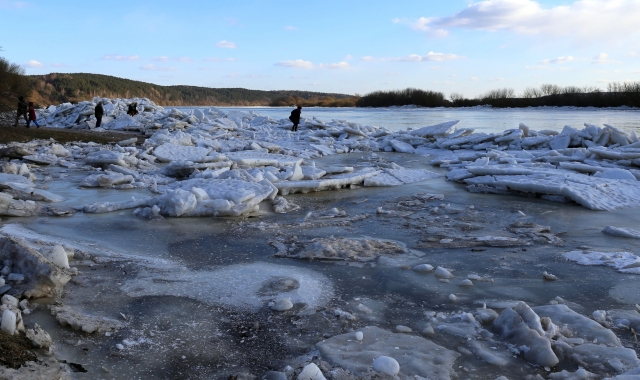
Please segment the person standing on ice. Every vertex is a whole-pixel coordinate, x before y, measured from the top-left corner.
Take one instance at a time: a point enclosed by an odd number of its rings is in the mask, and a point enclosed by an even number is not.
[[[127,114],[132,117],[138,114],[137,107],[137,102],[135,102],[128,105],[128,109]]]
[[[301,111],[302,108],[299,104],[296,109],[291,112],[291,114],[289,118],[293,123],[293,127],[292,127],[291,131],[297,131],[298,124],[300,123]]]
[[[38,128],[40,127],[36,120],[37,119],[35,110],[33,102],[29,102],[28,115],[29,116],[27,124],[27,129],[32,121],[36,126]]]
[[[24,118],[27,124],[27,129],[29,126],[29,120],[27,114],[28,106],[26,102],[25,101],[23,96],[20,96],[18,99],[17,113],[15,121],[14,127],[18,127],[18,123],[21,116]]]
[[[101,99],[96,106],[94,111],[96,119],[96,124],[95,128],[99,128],[101,124],[104,111]]]

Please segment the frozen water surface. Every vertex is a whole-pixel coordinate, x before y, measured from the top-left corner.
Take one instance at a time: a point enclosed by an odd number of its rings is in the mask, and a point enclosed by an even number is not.
[[[31,166],[25,182],[66,199],[55,204],[69,212],[53,214],[44,201],[37,201],[42,208],[23,216],[3,216],[0,243],[4,279],[16,296],[25,284],[10,279],[22,274],[49,292],[45,297],[28,300],[28,311],[2,302],[31,329],[36,322],[51,335],[56,358],[71,364],[73,378],[249,378],[275,371],[291,380],[312,362],[327,379],[385,378],[374,370],[374,359],[384,357],[375,368],[392,368],[399,362],[399,378],[536,378],[561,378],[562,370],[579,376],[614,377],[640,366],[635,332],[640,325],[639,239],[601,232],[609,225],[615,231],[637,231],[640,220],[636,203],[599,212],[566,199],[550,198],[548,193],[520,192],[498,186],[476,193],[462,180],[446,180],[453,170],[467,170],[474,179],[484,176],[501,177],[500,170],[529,170],[555,177],[567,174],[550,161],[581,163],[591,168],[624,167],[633,174],[635,148],[620,149],[609,142],[599,145],[609,152],[628,154],[623,160],[603,159],[587,147],[552,149],[441,149],[422,140],[403,139],[416,146],[416,154],[362,149],[363,135],[381,132],[355,124],[313,139],[358,140],[361,147],[342,154],[310,155],[297,135],[284,143],[245,137],[266,130],[264,126],[230,140],[217,138],[220,147],[195,158],[201,164],[241,157],[254,160],[230,163],[225,169],[189,169],[186,177],[158,174],[167,164],[145,157],[166,140],[166,135],[140,151],[122,151],[123,162],[113,167],[86,166],[81,159],[92,147],[66,146],[74,157],[64,156],[71,165]],[[206,207],[221,212],[223,200],[241,207],[259,194],[248,194],[249,185],[230,195],[208,189],[207,184],[230,180],[274,187],[273,193],[238,216],[177,217],[163,213],[159,196],[178,187],[170,207]],[[396,173],[394,186],[366,186],[366,180],[315,192],[303,174],[314,173],[326,181],[348,173],[365,173],[373,168],[389,175]],[[33,272],[38,253],[59,245],[69,254],[69,280],[62,289],[43,287],[55,265],[42,258]],[[158,124],[182,128],[173,140],[210,150],[215,144],[201,139],[202,129],[184,127],[175,111],[164,111]],[[211,111],[182,115],[183,119],[210,120],[206,135],[246,128],[242,113],[229,113],[225,121],[212,121],[221,114]],[[131,187],[78,187],[89,176],[108,172],[132,176]],[[617,129],[588,129],[589,135],[564,130],[576,142],[610,139]],[[285,195],[278,192],[278,184],[301,183],[312,191]],[[82,213],[84,205],[98,202],[116,206],[111,212]],[[274,213],[276,192],[287,201],[286,213]],[[6,210],[15,210],[24,195],[13,193]],[[3,166],[4,172],[18,175],[19,166]],[[470,110],[496,118],[499,112]],[[161,154],[190,167],[181,157]],[[95,325],[106,331],[86,333]],[[474,167],[484,167],[482,175],[473,173]],[[388,185],[390,176],[377,178]],[[620,190],[616,181],[605,184]],[[0,181],[18,181],[9,175]],[[331,131],[336,125],[316,130]]]

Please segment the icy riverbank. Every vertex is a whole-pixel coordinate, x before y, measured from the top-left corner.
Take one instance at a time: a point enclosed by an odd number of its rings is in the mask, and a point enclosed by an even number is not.
[[[297,134],[288,131],[290,123],[246,112],[164,110],[139,100],[146,108],[131,121],[121,116],[127,101],[113,101],[114,120],[103,126],[144,131],[147,140],[141,145],[134,138],[115,145],[37,141],[5,147],[0,183],[3,218],[9,218],[0,230],[4,329],[42,336],[34,322],[50,333],[51,349],[40,349],[74,365],[62,366],[78,378],[118,378],[134,372],[137,377],[248,378],[265,375],[272,379],[465,378],[599,378],[634,375],[637,370],[638,288],[637,263],[638,231],[633,230],[633,208],[637,206],[637,137],[610,126],[533,132],[524,126],[495,135],[456,129],[456,121],[402,132],[341,121],[305,120]],[[91,121],[88,104],[49,110],[61,127],[88,127]],[[578,202],[583,208],[544,201]],[[470,192],[459,191],[462,181]],[[611,210],[598,214],[588,209]]]

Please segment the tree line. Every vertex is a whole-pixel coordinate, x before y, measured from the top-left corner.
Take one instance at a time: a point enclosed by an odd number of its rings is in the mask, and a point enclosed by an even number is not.
[[[491,90],[474,98],[467,98],[458,93],[451,93],[448,98],[441,92],[411,88],[401,90],[375,91],[364,95],[335,99],[330,97],[303,99],[291,97],[277,99],[269,105],[276,106],[295,106],[293,105],[332,107],[378,107],[403,106],[413,105],[423,107],[461,107],[490,106],[500,108],[518,108],[548,106],[559,107],[563,106],[584,107],[640,107],[640,82],[610,82],[605,92],[596,87],[581,87],[569,86],[565,87],[549,84],[526,88],[519,97],[512,88],[504,88]]]
[[[551,84],[544,84],[538,87],[530,87],[525,89],[521,95],[517,96],[515,90],[510,88],[504,88],[491,90],[475,98],[469,99],[458,93],[451,93],[448,100],[443,93],[410,88],[404,90],[386,91],[379,91],[364,95],[357,101],[357,106],[366,107],[376,107],[399,106],[410,104],[426,107],[468,107],[489,105],[493,107],[504,108],[538,107],[542,106],[605,107],[640,107],[640,82],[610,82],[605,92],[596,87],[580,87],[570,86],[564,87]]]
[[[518,97],[512,88],[494,89],[474,98],[466,98],[460,93],[451,93],[448,98],[441,92],[411,88],[387,91],[374,91],[363,96],[303,91],[264,91],[239,88],[212,88],[193,86],[164,86],[105,75],[84,73],[70,74],[25,75],[24,69],[19,65],[0,57],[0,113],[15,110],[18,96],[24,96],[40,106],[89,100],[96,96],[115,98],[147,97],[162,106],[291,106],[300,105],[304,107],[381,107],[415,105],[425,107],[464,107],[488,105],[494,107],[528,107],[551,106],[600,107],[617,107],[621,106],[640,107],[640,82],[610,82],[605,92],[596,87],[559,86],[550,84],[527,88]]]
[[[34,97],[41,104],[55,104],[65,102],[76,102],[90,99],[96,96],[116,98],[146,97],[163,106],[264,106],[269,105],[277,98],[294,97],[305,100],[317,98],[330,97],[337,99],[350,97],[348,95],[324,93],[305,91],[292,91],[286,90],[270,91],[252,90],[241,88],[213,88],[194,86],[177,85],[173,86],[163,86],[105,75],[84,73],[68,74],[51,73],[53,74],[33,76],[28,77],[34,91]]]

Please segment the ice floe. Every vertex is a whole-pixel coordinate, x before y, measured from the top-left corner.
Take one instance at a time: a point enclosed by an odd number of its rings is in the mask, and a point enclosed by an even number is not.
[[[447,349],[419,336],[390,332],[374,326],[368,326],[359,330],[363,333],[363,339],[359,341],[353,339],[353,333],[349,333],[332,337],[316,344],[323,358],[332,364],[348,370],[355,374],[361,374],[372,368],[380,372],[391,374],[401,373],[405,376],[417,376],[435,378],[450,378],[453,371],[452,366],[459,354]]]
[[[572,251],[562,254],[566,259],[582,265],[594,265],[609,266],[614,268],[618,271],[622,273],[640,274],[640,258],[635,254],[628,252],[609,252],[587,251]]]
[[[222,111],[215,108],[184,110],[162,108],[147,99],[117,99],[95,98],[91,101],[50,107],[40,112],[41,118],[49,125],[62,128],[90,128],[95,121],[92,108],[101,100],[105,109],[102,130],[113,129],[143,131],[148,137],[139,148],[133,141],[110,147],[87,144],[50,144],[43,146],[31,144],[3,148],[6,156],[17,157],[28,162],[53,165],[70,163],[84,157],[84,163],[118,172],[126,177],[118,177],[112,174],[93,174],[84,183],[84,187],[154,188],[153,177],[157,180],[165,176],[180,180],[192,178],[220,179],[222,169],[229,172],[225,176],[245,182],[268,181],[282,195],[363,186],[396,186],[436,178],[441,175],[425,169],[413,169],[375,164],[344,174],[345,169],[315,167],[314,158],[350,152],[398,152],[433,156],[432,164],[449,169],[446,179],[464,183],[469,191],[502,194],[516,194],[563,202],[572,201],[594,210],[608,210],[639,206],[640,192],[637,180],[640,176],[640,143],[636,135],[607,124],[600,126],[585,124],[582,130],[567,126],[560,132],[532,130],[525,125],[499,133],[478,133],[471,129],[456,129],[457,120],[412,130],[395,132],[382,128],[336,120],[326,122],[315,119],[303,119],[300,132],[294,134],[288,131],[288,119],[277,120],[249,111]],[[189,214],[160,211],[163,216],[240,215],[254,211],[254,207],[242,207],[225,214],[225,207]],[[34,215],[33,205],[7,200],[11,205],[6,215]],[[137,103],[139,114],[133,117],[126,115],[127,104]],[[189,194],[173,193],[169,198],[189,203]],[[115,168],[135,169],[137,176]]]

